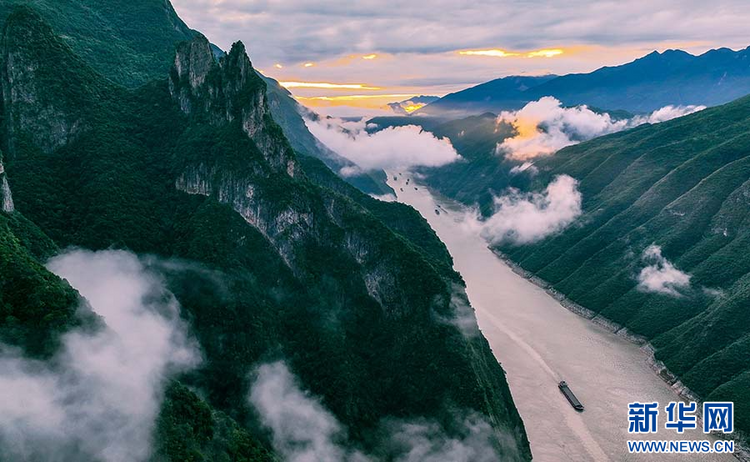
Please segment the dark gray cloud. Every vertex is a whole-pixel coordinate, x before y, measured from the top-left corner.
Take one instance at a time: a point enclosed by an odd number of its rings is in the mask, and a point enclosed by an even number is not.
[[[175,7],[192,26],[204,31],[215,41],[224,46],[239,38],[244,39],[255,57],[275,61],[319,60],[342,54],[375,51],[391,53],[439,53],[462,48],[501,47],[512,49],[544,48],[561,42],[583,44],[610,45],[642,44],[646,42],[697,41],[740,46],[747,42],[746,25],[750,19],[750,3],[740,0],[725,0],[716,2],[660,0],[645,2],[638,0],[610,1],[492,1],[488,0],[464,1],[435,0],[424,2],[389,1],[329,1],[309,2],[297,0],[273,1],[209,0],[174,0]]]

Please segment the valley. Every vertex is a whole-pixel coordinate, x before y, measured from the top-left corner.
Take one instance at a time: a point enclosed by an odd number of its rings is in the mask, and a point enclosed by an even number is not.
[[[389,175],[389,184],[397,191],[399,201],[413,206],[427,219],[454,257],[455,268],[466,281],[469,300],[476,310],[480,330],[488,340],[498,360],[507,371],[511,393],[527,428],[535,461],[653,461],[653,456],[628,454],[625,439],[638,439],[627,435],[627,404],[634,401],[657,401],[664,403],[678,399],[676,393],[658,377],[647,361],[648,357],[638,346],[600,326],[567,310],[543,290],[515,273],[490,250],[482,237],[465,220],[465,207],[446,198],[435,199],[426,187],[405,187],[407,172],[402,175]],[[585,406],[583,414],[575,412],[557,388],[557,383],[565,379]],[[652,439],[702,439],[706,437],[699,429],[679,435],[673,432],[646,435]],[[691,461],[733,461],[733,456],[694,456]],[[683,456],[660,456],[660,460],[684,460]]]

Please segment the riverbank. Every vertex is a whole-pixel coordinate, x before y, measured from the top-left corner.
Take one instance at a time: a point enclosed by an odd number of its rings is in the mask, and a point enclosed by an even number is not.
[[[640,335],[634,334],[625,327],[602,316],[574,302],[558,291],[548,282],[540,278],[533,273],[524,269],[505,254],[498,250],[488,246],[489,249],[515,273],[543,290],[563,307],[577,315],[582,317],[600,326],[618,336],[634,344],[638,345],[647,363],[660,379],[667,383],[676,395],[686,401],[702,402],[701,398],[682,382],[676,374],[672,373],[664,363],[655,358],[656,350],[646,338]],[[730,438],[722,434],[716,436],[723,439],[730,439],[735,441],[735,457],[744,462],[750,462],[750,447],[746,442],[748,437],[736,431]],[[702,421],[701,408],[698,406],[699,422]]]
[[[626,461],[630,462],[683,461],[686,456],[678,454],[630,454],[626,442],[632,440],[714,440],[699,429],[686,430],[684,434],[661,431],[656,434],[628,434],[627,404],[637,401],[668,403],[676,400],[674,390],[653,372],[639,346],[595,322],[562,306],[559,301],[537,285],[515,272],[488,248],[468,210],[460,204],[431,193],[427,188],[410,180],[411,175],[389,175],[389,183],[397,193],[399,201],[413,206],[425,217],[453,256],[455,269],[461,274],[482,335],[487,339],[497,360],[502,363],[516,405],[526,427],[535,462]],[[576,412],[558,389],[558,382],[565,380],[585,408],[585,412]],[[693,454],[686,459],[697,462],[730,462],[735,459],[728,454]]]

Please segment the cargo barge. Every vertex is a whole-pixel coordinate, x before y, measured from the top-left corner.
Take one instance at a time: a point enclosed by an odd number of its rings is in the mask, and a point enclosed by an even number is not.
[[[584,408],[582,404],[573,393],[570,389],[565,381],[560,381],[558,387],[563,394],[570,403],[571,405],[576,411],[583,412]]]

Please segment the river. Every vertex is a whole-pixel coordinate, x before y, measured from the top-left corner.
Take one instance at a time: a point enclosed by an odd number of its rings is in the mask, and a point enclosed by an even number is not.
[[[637,455],[627,453],[627,439],[707,439],[701,430],[688,430],[682,435],[663,427],[666,416],[663,406],[679,398],[650,368],[645,354],[638,346],[567,310],[543,290],[517,274],[491,252],[476,230],[462,223],[463,209],[454,203],[441,199],[438,204],[426,188],[406,179],[410,176],[389,173],[389,183],[397,193],[399,201],[413,206],[424,216],[448,248],[454,260],[455,269],[461,273],[467,285],[467,293],[476,313],[479,326],[505,371],[515,403],[524,421],[535,461],[635,461],[646,460],[735,461],[731,455]],[[628,402],[660,402],[659,432],[645,437],[628,436]],[[582,413],[575,412],[556,386],[564,379],[587,409]]]

